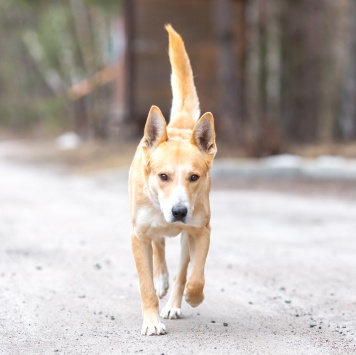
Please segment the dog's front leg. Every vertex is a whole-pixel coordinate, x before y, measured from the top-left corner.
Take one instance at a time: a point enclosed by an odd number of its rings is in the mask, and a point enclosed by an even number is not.
[[[141,334],[146,335],[157,335],[166,334],[166,329],[164,324],[160,322],[160,319],[158,309],[158,299],[155,292],[153,281],[153,271],[152,248],[151,239],[143,237],[138,237],[132,233],[132,249],[135,261],[139,279],[141,298],[142,303],[143,323]]]
[[[208,225],[201,229],[198,233],[190,234],[189,237],[189,251],[192,264],[192,271],[189,279],[186,285],[185,292],[185,296],[186,300],[192,307],[196,307],[203,301],[204,297],[203,291],[205,282],[204,272],[205,264],[209,248],[210,240],[210,226]]]

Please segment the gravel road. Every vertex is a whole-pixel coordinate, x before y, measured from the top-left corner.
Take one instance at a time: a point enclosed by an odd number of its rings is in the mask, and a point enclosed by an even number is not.
[[[280,192],[221,188],[212,191],[212,241],[206,269],[205,302],[196,309],[183,305],[184,318],[180,320],[165,320],[169,334],[158,337],[140,336],[141,316],[138,283],[130,247],[129,233],[130,229],[127,198],[127,173],[123,171],[84,177],[61,173],[55,170],[15,164],[1,157],[0,149],[0,354],[216,354],[356,354],[356,201],[319,193],[309,196],[291,188]],[[168,240],[167,257],[171,282],[178,263],[178,238]]]

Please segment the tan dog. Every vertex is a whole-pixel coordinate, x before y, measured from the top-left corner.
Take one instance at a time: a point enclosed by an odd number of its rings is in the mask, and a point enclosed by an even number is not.
[[[142,335],[158,335],[167,333],[165,326],[160,320],[158,308],[158,297],[162,298],[168,291],[168,272],[165,259],[165,237],[181,235],[181,249],[180,268],[174,282],[172,293],[166,305],[161,312],[162,318],[181,318],[181,307],[183,292],[187,302],[193,307],[197,306],[203,301],[204,269],[210,241],[210,207],[209,203],[210,177],[209,171],[216,152],[214,121],[211,113],[206,113],[200,118],[199,102],[194,84],[192,71],[183,41],[169,24],[165,28],[169,34],[169,55],[172,68],[171,82],[173,97],[170,121],[168,127],[159,108],[152,105],[148,115],[143,137],[138,147],[131,166],[129,179],[130,211],[132,218],[132,248],[139,278],[143,317]],[[191,260],[192,266],[190,280],[186,283],[188,265]]]

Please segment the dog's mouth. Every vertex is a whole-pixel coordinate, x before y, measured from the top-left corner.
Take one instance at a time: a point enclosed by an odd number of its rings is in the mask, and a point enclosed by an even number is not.
[[[173,218],[171,223],[174,224],[185,224],[187,223],[186,218],[182,219],[177,219]]]

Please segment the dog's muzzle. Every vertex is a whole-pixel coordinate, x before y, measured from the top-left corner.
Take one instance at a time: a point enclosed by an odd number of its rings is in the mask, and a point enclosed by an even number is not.
[[[179,221],[185,223],[185,221],[188,211],[187,207],[186,207],[183,205],[178,204],[178,205],[173,206],[172,210],[173,222],[177,222]]]

